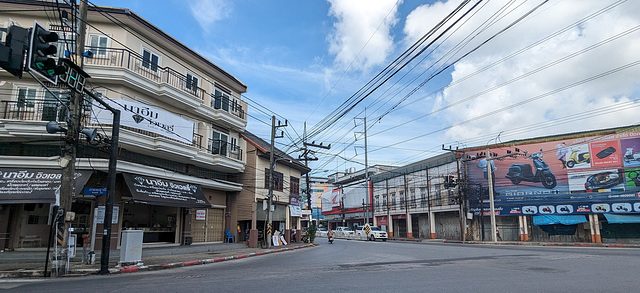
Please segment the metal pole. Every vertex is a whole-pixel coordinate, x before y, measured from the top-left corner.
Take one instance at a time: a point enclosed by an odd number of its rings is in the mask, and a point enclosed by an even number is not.
[[[112,230],[112,224],[113,206],[115,194],[116,173],[118,152],[119,131],[120,121],[120,111],[113,109],[113,121],[111,142],[108,172],[108,176],[107,195],[105,205],[104,226],[103,224],[104,229],[102,241],[101,260],[101,267],[100,274],[109,274],[108,266],[110,251],[110,246]]]

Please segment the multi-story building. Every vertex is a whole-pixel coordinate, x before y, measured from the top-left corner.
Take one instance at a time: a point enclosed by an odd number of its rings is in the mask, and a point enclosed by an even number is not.
[[[249,247],[257,247],[259,239],[263,237],[267,222],[271,147],[268,142],[245,130],[242,137],[246,143],[246,168],[241,177],[241,182],[246,183],[238,196],[232,199],[230,205],[232,212],[232,221],[237,222],[237,227],[240,232],[240,238],[249,241]],[[302,213],[301,208],[300,182],[301,176],[311,171],[304,164],[274,147],[273,175],[272,184],[273,193],[272,202],[273,208],[271,219],[274,231],[278,230],[289,242],[292,229],[300,230]],[[298,233],[297,241],[302,233]]]
[[[241,192],[243,184],[237,178],[245,169],[245,146],[241,136],[247,123],[246,114],[247,104],[240,98],[248,87],[235,77],[128,9],[90,6],[87,13],[85,50],[91,52],[92,58],[84,57],[83,68],[90,76],[86,87],[122,113],[120,122],[112,239],[112,248],[119,247],[121,231],[125,229],[144,229],[144,242],[184,243],[222,241],[226,230],[236,233],[236,222],[230,222],[229,202]],[[29,245],[44,246],[48,235],[51,206],[55,203],[63,164],[63,148],[70,135],[62,133],[48,134],[45,129],[48,121],[58,121],[63,127],[72,121],[80,121],[81,128],[98,129],[99,138],[110,139],[112,119],[110,113],[84,96],[82,116],[70,121],[67,108],[71,95],[68,88],[45,83],[47,90],[26,73],[21,80],[0,70],[0,213],[0,248],[11,248]],[[98,141],[85,142],[77,141],[76,183],[72,207],[75,217],[71,225],[75,233],[104,231],[98,220],[104,205],[108,166],[108,144]],[[58,57],[74,51],[74,43],[78,36],[73,27],[76,12],[63,1],[36,1],[8,0],[0,2],[0,26],[5,28],[12,25],[28,28],[34,26],[34,20],[47,29],[59,33]],[[79,64],[79,54],[70,53],[69,58]],[[101,243],[102,233],[95,233],[95,243]]]
[[[386,227],[390,237],[440,239],[464,239],[466,220],[465,215],[460,206],[461,195],[459,186],[455,183],[459,177],[458,161],[454,154],[444,154],[384,172],[372,176],[374,214],[378,225]]]

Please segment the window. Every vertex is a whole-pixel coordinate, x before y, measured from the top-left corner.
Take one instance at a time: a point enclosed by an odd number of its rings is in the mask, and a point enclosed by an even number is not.
[[[299,195],[300,193],[300,185],[299,178],[294,177],[290,177],[290,193],[294,195]]]
[[[216,88],[214,91],[214,101],[212,101],[213,105],[212,105],[214,109],[222,109],[226,111],[229,111],[230,96],[229,93],[228,93]]]
[[[275,171],[273,171],[273,190],[278,191],[283,191],[283,174],[279,172]],[[267,167],[265,170],[265,188],[268,189],[269,187],[269,170]]]
[[[212,154],[216,154],[226,156],[227,154],[228,135],[226,134],[215,131],[213,131],[211,141],[211,150]]]
[[[149,70],[153,72],[157,72],[158,68],[159,60],[159,56],[150,51],[146,49],[143,49],[143,54],[142,67]]]
[[[68,109],[70,102],[70,92],[52,92],[46,91],[43,104],[42,117],[42,121],[66,121],[68,117]]]
[[[34,88],[19,87],[18,90],[18,107],[26,107],[33,108],[35,102],[37,90]]]
[[[56,45],[57,49],[56,57],[60,58],[69,57],[70,53],[76,50],[73,44],[75,44],[76,36],[73,32],[64,31],[54,31],[58,34],[59,38]]]
[[[92,35],[89,37],[90,41],[90,50],[94,53],[94,57],[106,57],[107,52],[106,48],[108,47],[108,37],[103,35]]]
[[[187,90],[192,90],[190,91],[194,92],[197,90],[198,86],[198,77],[190,73],[187,73],[186,76],[186,82],[185,86]]]
[[[230,140],[230,151],[234,153],[238,152],[239,148],[238,150],[237,140],[239,140],[235,137],[231,137]]]

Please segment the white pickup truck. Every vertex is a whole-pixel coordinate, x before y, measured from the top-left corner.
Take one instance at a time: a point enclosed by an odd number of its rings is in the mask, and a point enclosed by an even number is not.
[[[360,226],[356,228],[356,235],[358,239],[364,239],[372,241],[374,241],[377,239],[382,239],[380,240],[385,241],[389,238],[386,232],[381,230],[379,227],[375,226],[368,226],[364,225],[366,226]],[[366,233],[366,227],[369,227],[369,233]]]
[[[334,231],[334,236],[337,238],[346,238],[353,237],[355,234],[355,232],[348,227],[336,227],[336,228]]]

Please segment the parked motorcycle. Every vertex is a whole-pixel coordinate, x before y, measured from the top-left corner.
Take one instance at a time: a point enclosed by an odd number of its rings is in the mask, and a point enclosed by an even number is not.
[[[576,150],[572,150],[571,154],[566,162],[566,166],[569,168],[573,168],[576,164],[585,163],[590,163],[590,155],[588,152],[584,152],[579,154],[577,148]]]
[[[557,184],[556,177],[547,164],[542,158],[542,149],[537,153],[533,153],[526,158],[532,159],[533,164],[533,168],[535,168],[535,174],[532,170],[532,166],[527,163],[515,163],[511,164],[505,177],[511,180],[512,184],[518,184],[523,181],[536,182],[542,182],[543,187],[550,189],[554,188]]]
[[[640,161],[640,154],[636,153],[634,155],[633,150],[633,148],[627,148],[623,158],[625,163],[629,163],[631,161]]]

